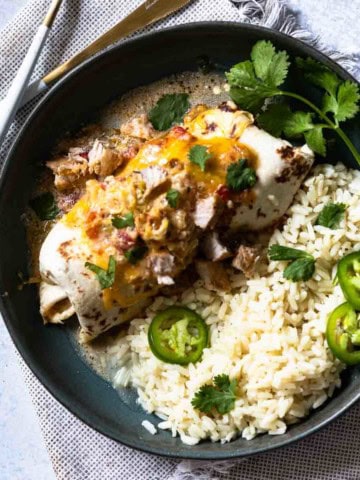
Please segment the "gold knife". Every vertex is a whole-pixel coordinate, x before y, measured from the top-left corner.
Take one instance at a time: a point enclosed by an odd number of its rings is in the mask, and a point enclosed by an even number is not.
[[[49,73],[42,78],[31,83],[27,88],[25,92],[20,106],[22,106],[40,93],[45,91],[60,78],[78,65],[98,52],[134,32],[164,18],[190,3],[192,0],[146,0],[144,3],[108,31],[93,42],[83,50]]]

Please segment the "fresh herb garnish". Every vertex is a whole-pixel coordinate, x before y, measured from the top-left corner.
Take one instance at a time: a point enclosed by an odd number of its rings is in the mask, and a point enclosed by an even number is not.
[[[285,269],[283,273],[284,278],[294,282],[305,281],[309,280],[313,275],[315,271],[315,259],[309,257],[307,258],[302,258],[294,261],[289,264]]]
[[[128,227],[134,227],[134,216],[132,212],[126,214],[122,217],[113,217],[111,221],[113,226],[118,229],[120,229]]]
[[[144,257],[148,250],[148,247],[144,244],[139,244],[128,250],[124,253],[125,258],[129,261],[128,262],[134,265]]]
[[[259,41],[253,47],[251,53],[251,59],[237,64],[230,69],[226,76],[231,88],[230,93],[233,100],[245,109],[256,110],[263,106],[266,99],[277,94],[278,88],[284,81],[287,75],[289,65],[288,56],[285,51],[277,52],[271,42],[265,41]]]
[[[238,192],[250,188],[254,186],[256,182],[256,174],[254,169],[248,166],[248,161],[245,159],[241,159],[229,165],[227,169],[226,180],[226,185],[234,191]]]
[[[110,288],[114,283],[115,279],[116,265],[116,261],[114,256],[110,256],[109,259],[107,270],[104,269],[92,263],[88,262],[85,263],[85,267],[89,269],[96,274],[97,277],[100,284],[101,289]]]
[[[300,111],[292,112],[289,107],[289,106],[282,103],[270,105],[258,118],[258,122],[261,127],[275,136],[279,137],[282,133],[289,138],[296,138],[303,135],[309,147],[315,152],[323,156],[326,154],[326,144],[325,139],[322,133],[322,128],[313,122],[314,113]]]
[[[327,203],[322,210],[318,216],[315,223],[316,225],[320,225],[332,229],[337,229],[346,209],[346,204],[342,203]]]
[[[36,197],[30,200],[29,204],[36,214],[40,220],[44,221],[54,219],[58,215],[60,211],[56,204],[55,199],[52,193],[48,192]]]
[[[184,94],[166,94],[161,97],[153,108],[149,111],[149,119],[155,129],[161,131],[169,129],[173,125],[182,121],[186,112],[190,107],[189,98],[188,94],[182,93]]]
[[[285,278],[294,282],[309,280],[313,275],[315,271],[315,260],[313,256],[305,251],[279,245],[271,245],[268,251],[269,259],[275,261],[289,261],[291,262],[285,269],[283,274]]]
[[[191,162],[199,166],[202,171],[205,171],[206,165],[206,163],[212,156],[208,151],[207,147],[200,145],[195,145],[190,149],[188,157]]]
[[[180,192],[177,190],[172,188],[168,190],[168,191],[166,194],[166,199],[171,208],[175,208],[177,207],[180,197]]]
[[[195,395],[191,402],[193,407],[205,413],[210,413],[212,409],[216,409],[219,414],[226,414],[234,408],[236,397],[236,386],[237,384],[236,379],[230,380],[229,375],[224,374],[214,377],[214,385],[203,385]]]
[[[341,81],[336,74],[323,65],[310,58],[303,59],[297,57],[296,62],[297,66],[303,71],[306,79],[315,85],[325,90],[325,94],[322,100],[322,111],[325,113],[331,113],[336,124],[343,121],[353,118],[359,110],[358,102],[360,97],[358,85],[350,81]]]
[[[259,125],[274,135],[279,136],[283,132],[286,137],[291,138],[303,135],[310,148],[323,157],[326,153],[326,141],[323,134],[324,129],[332,130],[342,139],[356,160],[360,165],[360,154],[349,138],[340,127],[339,123],[354,117],[359,110],[359,104],[360,95],[358,85],[350,81],[342,81],[338,76],[323,65],[310,58],[305,59],[297,58],[296,62],[297,66],[306,79],[324,91],[321,108],[303,96],[294,92],[286,91],[279,88],[284,82],[288,74],[289,62],[287,52],[283,51],[277,52],[270,41],[259,41],[254,46],[251,53],[251,59],[240,63],[232,67],[226,75],[230,86],[230,94],[233,100],[244,108],[254,111],[259,111],[265,104],[269,104],[268,99],[275,97],[290,97],[306,105],[313,112],[293,111],[285,104],[270,104],[266,110],[258,116]]]
[[[279,261],[290,261],[299,259],[313,257],[305,251],[289,247],[274,244],[269,247],[268,254],[270,260]]]

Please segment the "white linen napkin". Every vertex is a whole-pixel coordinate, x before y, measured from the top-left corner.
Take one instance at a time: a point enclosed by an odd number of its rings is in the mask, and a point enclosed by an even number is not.
[[[42,430],[58,480],[141,480],[242,479],[246,480],[265,479],[299,480],[360,479],[360,464],[358,444],[360,437],[360,405],[355,407],[343,417],[324,430],[301,442],[285,449],[236,462],[210,462],[180,461],[156,457],[129,449],[105,437],[86,426],[65,409],[46,391],[21,360],[26,382],[38,413]],[[157,29],[176,24],[202,20],[229,20],[256,23],[281,30],[317,46],[340,62],[360,79],[358,63],[360,29],[356,24],[360,11],[360,1],[312,0],[235,0],[197,0],[188,8],[151,28]],[[142,0],[70,0],[64,2],[47,45],[42,54],[33,78],[41,76],[82,48],[139,5]],[[28,4],[0,34],[0,98],[4,95],[19,66],[37,26],[49,4],[49,0],[30,0]],[[7,140],[0,150],[0,162],[2,162],[10,144],[35,102],[18,113]],[[287,5],[297,9],[299,17],[288,10]],[[318,37],[310,32],[310,27],[317,31]]]

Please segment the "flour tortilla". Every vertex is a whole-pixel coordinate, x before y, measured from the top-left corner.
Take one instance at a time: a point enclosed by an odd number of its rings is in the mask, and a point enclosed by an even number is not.
[[[43,281],[40,285],[40,309],[45,322],[52,323],[62,322],[76,313],[80,324],[80,342],[87,342],[114,326],[127,321],[139,313],[147,304],[147,300],[142,300],[135,305],[124,309],[118,306],[105,311],[102,298],[102,292],[96,276],[85,267],[87,253],[85,245],[81,242],[79,229],[67,227],[64,223],[59,222],[54,227],[44,241],[40,253],[40,270]],[[65,256],[63,252],[65,244],[67,253]]]
[[[285,213],[291,204],[295,195],[304,179],[308,173],[314,161],[314,155],[307,145],[293,148],[289,142],[273,136],[255,126],[248,126],[240,137],[240,142],[251,148],[257,155],[257,164],[256,169],[257,181],[254,187],[255,199],[252,203],[245,203],[237,207],[235,215],[231,223],[231,229],[254,231],[261,230],[275,224]]]

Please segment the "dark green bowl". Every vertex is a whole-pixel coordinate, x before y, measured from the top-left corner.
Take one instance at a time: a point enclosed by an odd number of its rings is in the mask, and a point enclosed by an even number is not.
[[[197,69],[198,56],[207,55],[216,64],[225,68],[249,56],[252,45],[259,39],[270,39],[278,48],[285,48],[293,55],[309,55],[326,64],[344,79],[351,79],[350,75],[330,60],[297,40],[267,29],[246,25],[220,22],[191,24],[144,35],[112,48],[96,58],[87,62],[68,75],[51,90],[40,103],[22,129],[7,158],[0,185],[0,286],[2,295],[1,308],[7,327],[19,351],[31,369],[48,390],[67,408],[94,429],[126,445],[152,453],[175,457],[202,459],[223,459],[254,454],[285,445],[302,438],[330,422],[356,401],[360,395],[359,371],[355,368],[347,369],[343,376],[343,386],[336,396],[302,422],[289,428],[286,434],[279,436],[260,435],[251,441],[240,439],[223,445],[206,441],[192,447],[182,444],[179,438],[172,438],[168,431],[152,436],[140,425],[147,418],[156,424],[160,420],[143,412],[133,401],[125,403],[111,386],[96,374],[80,357],[65,327],[44,327],[40,315],[36,289],[31,287],[18,290],[18,272],[27,272],[29,259],[24,226],[20,220],[36,178],[36,165],[47,158],[57,139],[91,119],[99,108],[104,106],[112,99],[137,86],[146,84],[172,73]],[[356,166],[340,144],[335,144],[329,159],[345,161],[349,166]],[[355,131],[355,121],[346,130],[360,147],[360,136]],[[302,79],[294,76],[290,80],[299,89],[305,89]],[[316,95],[311,89],[307,95]]]

